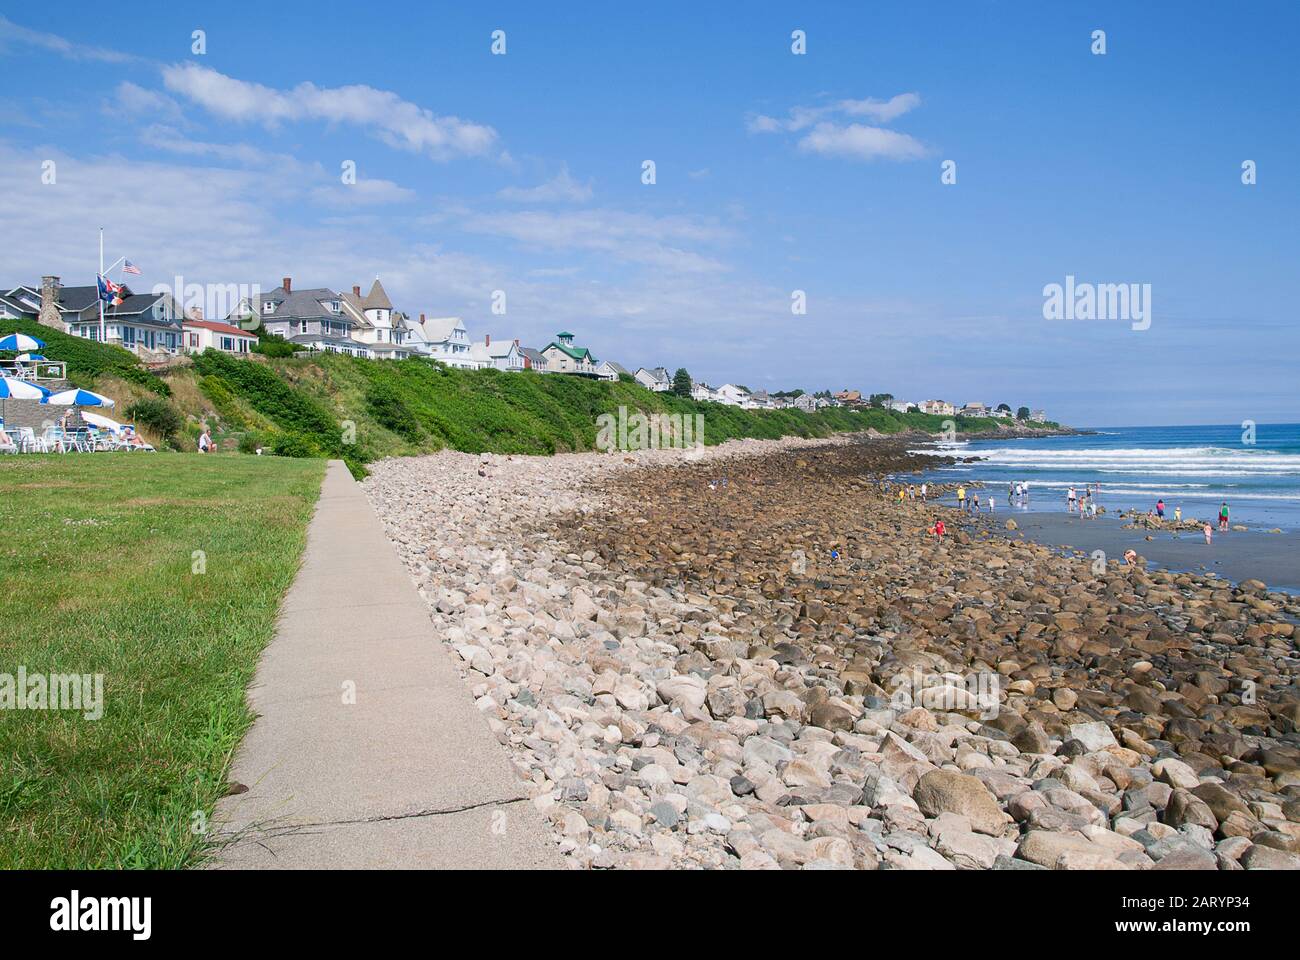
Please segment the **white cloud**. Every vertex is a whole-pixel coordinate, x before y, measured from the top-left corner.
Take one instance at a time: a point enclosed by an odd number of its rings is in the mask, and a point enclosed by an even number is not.
[[[572,178],[566,164],[555,177],[546,182],[531,188],[507,187],[498,192],[498,196],[502,199],[528,203],[542,203],[566,201],[583,202],[590,199],[594,193],[590,182],[580,183]]]
[[[129,63],[139,59],[134,56],[104,47],[75,43],[55,34],[38,31],[15,24],[0,13],[0,49],[15,45],[23,45],[54,53],[72,60],[91,61],[109,63]]]
[[[457,155],[484,155],[497,143],[497,133],[492,127],[451,116],[436,116],[432,112],[401,98],[395,93],[360,84],[326,89],[306,81],[288,90],[279,90],[257,83],[240,80],[191,62],[164,67],[162,76],[167,89],[228,120],[259,123],[271,129],[282,123],[310,120],[357,125],[393,147],[444,159]]]
[[[882,128],[858,124],[841,126],[827,122],[817,125],[799,141],[799,150],[830,156],[839,156],[865,160],[881,158],[899,160],[912,159],[926,156],[927,150],[921,143],[909,135]]]
[[[795,106],[784,120],[761,114],[750,115],[745,122],[750,133],[804,133],[798,141],[798,148],[804,152],[866,160],[881,158],[900,160],[922,157],[929,152],[921,142],[909,135],[878,126],[843,122],[848,118],[865,117],[880,123],[887,123],[916,108],[922,102],[918,93],[903,93],[886,100],[868,98],[857,100],[841,100],[833,104],[813,107]]]
[[[886,102],[869,98],[860,100],[844,100],[839,102],[838,109],[851,116],[865,116],[880,123],[887,123],[920,105],[921,101],[919,94],[913,92],[896,95]]]
[[[129,81],[124,81],[115,89],[113,100],[106,106],[106,110],[116,115],[123,114],[133,117],[146,115],[156,119],[179,120],[181,116],[179,105],[171,98],[157,91],[149,90]]]
[[[525,211],[472,215],[461,224],[466,231],[510,238],[532,248],[544,250],[578,250],[610,255],[622,262],[641,264],[684,273],[718,272],[728,268],[716,259],[685,248],[689,245],[721,243],[732,238],[729,230],[698,218],[679,216],[658,217],[610,209],[564,212]]]

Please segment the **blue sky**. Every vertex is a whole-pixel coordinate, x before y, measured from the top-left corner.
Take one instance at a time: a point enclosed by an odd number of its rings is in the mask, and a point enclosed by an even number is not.
[[[1293,316],[1299,222],[1300,92],[1291,44],[1300,16],[1290,5],[1013,3],[700,5],[496,4],[465,12],[444,4],[232,4],[195,11],[137,3],[105,28],[102,4],[4,9],[0,23],[0,227],[7,239],[0,284],[32,281],[49,271],[74,284],[94,281],[97,226],[107,227],[109,259],[126,254],[146,271],[136,286],[185,281],[348,288],[380,276],[399,310],[464,317],[471,333],[544,345],[559,328],[624,366],[686,366],[697,378],[759,387],[888,391],[902,398],[1025,404],[1077,425],[1295,421],[1297,332]],[[1126,320],[1045,321],[1042,288],[1071,274],[1081,282],[1152,284],[1152,326],[1135,331]],[[1256,161],[1258,184],[1241,184],[1242,161]],[[806,31],[807,54],[791,54],[792,30]],[[1093,29],[1106,30],[1106,55],[1091,53]],[[491,54],[491,32],[505,30],[506,55]],[[506,291],[506,315],[491,314],[492,291]],[[806,291],[807,314],[790,312],[793,290]],[[206,31],[206,54],[191,53],[193,30]],[[943,161],[956,162],[957,183],[940,183]],[[358,183],[340,183],[343,162],[356,163]],[[656,184],[641,183],[643,160],[656,162]],[[56,161],[56,183],[41,183],[43,161]]]

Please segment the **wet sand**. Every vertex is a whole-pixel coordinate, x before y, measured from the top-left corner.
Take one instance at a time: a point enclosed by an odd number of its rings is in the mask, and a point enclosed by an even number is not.
[[[1173,533],[1124,528],[1118,519],[1107,517],[1083,520],[1066,514],[999,509],[995,514],[981,514],[981,524],[1002,536],[1032,540],[1043,545],[1066,546],[1088,553],[1101,549],[1112,559],[1121,558],[1127,549],[1133,549],[1151,565],[1175,571],[1213,574],[1236,583],[1250,579],[1262,581],[1271,589],[1300,592],[1300,535],[1293,532],[1277,534],[1254,531],[1215,532],[1213,544],[1207,547],[1201,535],[1188,532]],[[1015,519],[1019,529],[1011,533],[1004,528],[1007,519]]]

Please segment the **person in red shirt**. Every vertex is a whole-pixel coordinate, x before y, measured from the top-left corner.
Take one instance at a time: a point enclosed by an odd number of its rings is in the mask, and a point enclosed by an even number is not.
[[[945,533],[945,525],[942,519],[937,519],[934,528],[935,534],[938,540],[942,540]]]

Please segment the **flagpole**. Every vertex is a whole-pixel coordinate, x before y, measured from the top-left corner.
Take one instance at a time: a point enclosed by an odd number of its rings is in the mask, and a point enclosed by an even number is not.
[[[104,305],[103,298],[99,291],[100,283],[97,279],[96,292],[99,309],[100,342],[105,344],[104,313]],[[104,261],[103,246],[103,228],[99,228],[99,276],[102,278],[104,274],[103,259]]]

